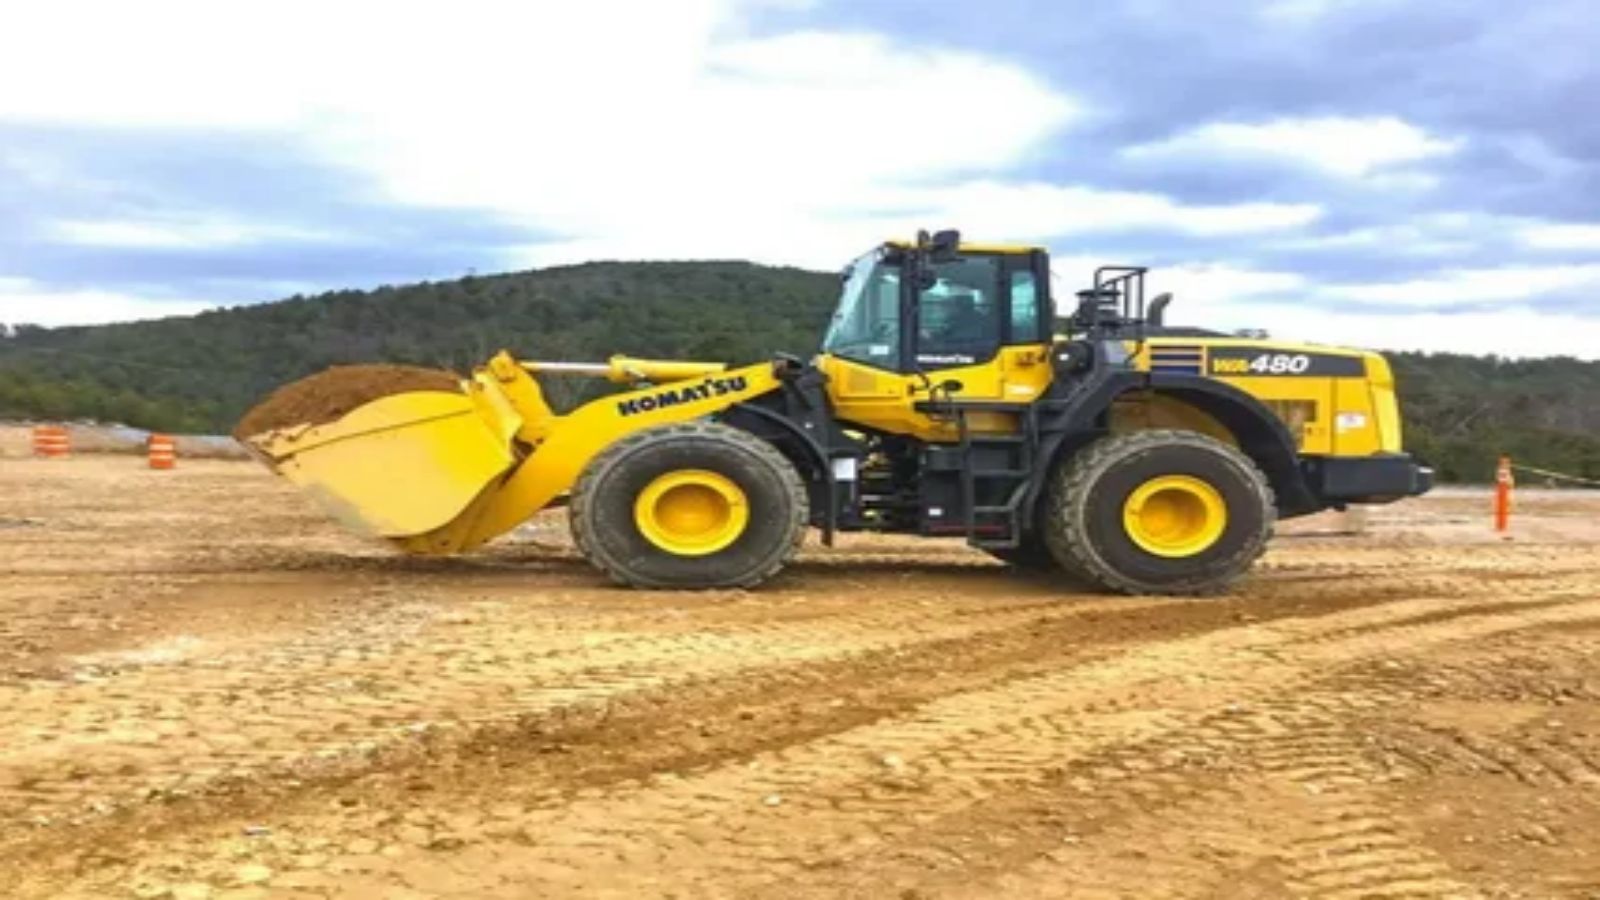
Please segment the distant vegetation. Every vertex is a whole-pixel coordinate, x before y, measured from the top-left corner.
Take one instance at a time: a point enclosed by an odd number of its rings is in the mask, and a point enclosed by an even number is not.
[[[1433,463],[1443,481],[1491,481],[1496,454],[1508,453],[1515,462],[1600,481],[1600,362],[1586,362],[1567,357],[1520,360],[1450,354],[1389,354],[1399,386],[1406,430],[1404,436],[1408,449]]]
[[[52,329],[23,328],[0,344],[0,414],[115,419],[142,426],[182,431],[227,431],[242,413],[274,387],[337,363],[384,361],[448,368],[464,372],[504,347],[530,358],[597,361],[614,353],[741,361],[757,360],[785,347],[805,354],[816,347],[839,283],[832,275],[730,262],[693,263],[601,263],[364,291],[341,291],[158,321]]]
[[[748,363],[781,350],[805,355],[815,350],[835,299],[839,281],[830,274],[733,262],[600,263],[363,291],[343,291],[149,322],[50,329],[23,326],[0,340],[0,417],[91,418],[179,432],[226,432],[247,408],[276,386],[339,362],[389,361],[467,370],[504,346],[533,359],[600,360],[613,353]],[[1392,354],[1400,383],[1410,448],[1432,462],[1446,480],[1488,480],[1496,453],[1504,451],[1529,464],[1600,480],[1600,364],[1560,358],[1519,362],[1445,354]],[[570,403],[594,385],[568,384],[553,390],[557,403]]]

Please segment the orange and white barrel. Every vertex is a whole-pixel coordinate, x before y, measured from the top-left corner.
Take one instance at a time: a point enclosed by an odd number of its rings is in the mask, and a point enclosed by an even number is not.
[[[69,432],[64,426],[38,425],[32,429],[32,442],[34,455],[46,458],[64,458],[70,455],[71,447]]]
[[[177,454],[175,438],[170,435],[160,434],[151,434],[148,440],[148,446],[149,468],[161,470],[171,469],[175,468]]]

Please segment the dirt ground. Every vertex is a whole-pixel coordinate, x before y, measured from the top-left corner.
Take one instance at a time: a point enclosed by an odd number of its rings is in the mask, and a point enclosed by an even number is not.
[[[573,555],[558,516],[537,521],[486,553],[451,561],[410,561],[340,532],[288,486],[248,463],[185,460],[175,472],[151,472],[132,457],[81,457],[66,461],[0,460],[0,895],[23,897],[1105,897],[1600,897],[1600,494],[1524,493],[1512,541],[1488,534],[1488,496],[1459,490],[1371,512],[1364,535],[1339,535],[1333,518],[1294,523],[1235,596],[1202,601],[1102,597],[1010,572],[960,545],[867,537],[808,551],[789,573],[759,592],[629,592],[611,588]]]

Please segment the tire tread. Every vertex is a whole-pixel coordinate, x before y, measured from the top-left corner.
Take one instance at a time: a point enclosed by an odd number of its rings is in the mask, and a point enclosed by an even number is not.
[[[569,525],[576,546],[585,559],[619,585],[638,588],[685,588],[681,585],[665,583],[632,570],[625,560],[617,559],[592,532],[589,511],[606,474],[622,459],[653,444],[687,438],[732,444],[764,461],[778,473],[784,489],[790,496],[792,537],[757,569],[736,577],[712,578],[697,588],[753,587],[773,577],[787,565],[804,542],[809,503],[806,489],[792,463],[772,445],[751,433],[720,423],[703,421],[649,428],[617,440],[597,454],[585,467],[570,494]]]
[[[1050,513],[1045,528],[1046,544],[1065,570],[1107,589],[1124,594],[1208,596],[1224,592],[1264,553],[1274,530],[1276,518],[1276,497],[1266,477],[1250,458],[1228,444],[1197,432],[1168,429],[1154,429],[1107,437],[1094,441],[1057,466],[1048,500]],[[1220,454],[1247,473],[1266,517],[1259,538],[1248,542],[1234,555],[1222,576],[1208,575],[1155,586],[1131,579],[1090,551],[1081,508],[1095,481],[1112,463],[1148,450],[1169,447],[1178,443]]]

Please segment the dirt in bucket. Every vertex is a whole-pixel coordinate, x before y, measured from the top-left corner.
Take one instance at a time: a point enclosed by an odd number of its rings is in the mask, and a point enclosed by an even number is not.
[[[460,377],[448,371],[400,365],[374,364],[366,365],[337,366],[279,388],[265,400],[247,412],[234,429],[233,436],[241,440],[273,430],[305,425],[316,425],[334,421],[363,404],[390,395],[414,391],[442,391],[455,393],[460,391]]]

